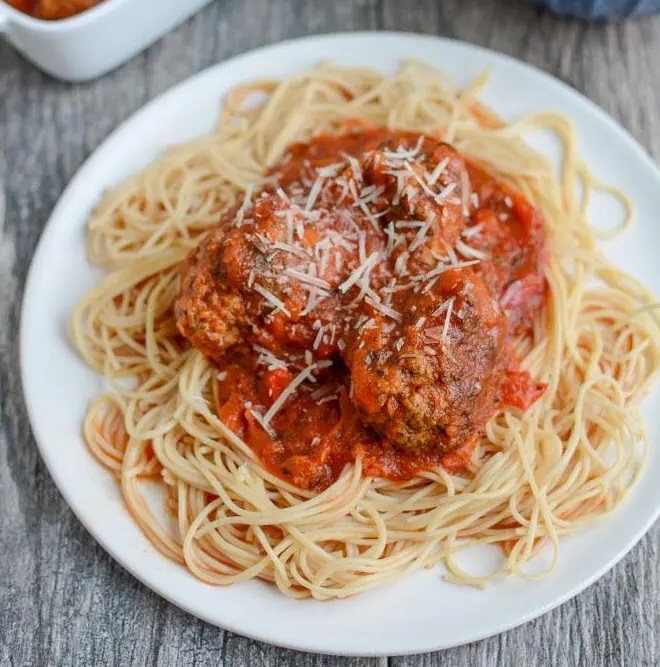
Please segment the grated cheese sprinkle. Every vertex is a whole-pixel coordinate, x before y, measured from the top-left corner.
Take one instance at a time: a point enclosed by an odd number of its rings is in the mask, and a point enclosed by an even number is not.
[[[376,310],[387,316],[388,316],[397,321],[401,321],[402,317],[400,313],[388,306],[380,302],[376,301],[372,297],[367,296],[365,300],[371,306]]]
[[[444,159],[440,161],[433,171],[428,175],[426,179],[429,186],[433,186],[444,172],[449,162],[449,157],[445,157]]]
[[[443,344],[447,343],[448,334],[450,325],[450,321],[452,313],[455,297],[451,297],[448,303],[447,311],[443,328],[442,334],[442,338]]]
[[[465,257],[477,259],[484,260],[488,258],[488,254],[484,252],[466,244],[463,241],[459,240],[456,243],[456,249],[459,253]]]
[[[270,305],[274,307],[275,310],[279,310],[283,312],[287,317],[291,317],[291,314],[285,306],[284,303],[273,294],[265,288],[259,284],[254,284],[253,289],[263,296]]]
[[[345,293],[355,284],[360,280],[364,273],[374,267],[381,257],[380,253],[378,251],[374,251],[363,263],[358,266],[344,282],[340,284],[338,288],[340,292]]]
[[[325,280],[312,275],[307,274],[292,268],[288,268],[283,272],[287,275],[295,278],[302,282],[327,290],[331,289],[331,285]]]
[[[261,425],[267,428],[275,415],[281,409],[288,398],[295,393],[295,391],[300,384],[310,377],[317,368],[317,364],[310,364],[299,373],[287,386],[278,397],[274,403],[270,407],[264,416]]]
[[[265,417],[263,417],[254,409],[250,408],[249,411],[250,413],[271,438],[276,438],[277,434],[271,426],[266,422]]]
[[[311,211],[318,197],[321,192],[324,182],[324,178],[322,176],[318,176],[313,185],[309,193],[304,209],[306,211]]]

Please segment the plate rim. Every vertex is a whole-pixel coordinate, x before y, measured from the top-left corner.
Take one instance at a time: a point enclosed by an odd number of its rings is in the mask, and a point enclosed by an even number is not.
[[[32,435],[48,471],[64,501],[94,540],[125,570],[159,596],[188,613],[226,631],[284,648],[327,655],[366,657],[399,656],[445,649],[488,638],[520,626],[545,614],[581,593],[607,573],[637,545],[660,515],[660,505],[649,512],[635,536],[607,562],[567,592],[529,612],[494,626],[487,631],[475,633],[471,638],[454,641],[430,641],[423,645],[385,652],[367,649],[315,648],[311,643],[283,641],[274,636],[248,631],[225,620],[221,622],[177,597],[176,592],[168,591],[157,578],[131,567],[116,552],[104,536],[87,518],[73,492],[62,483],[58,467],[51,458],[44,434],[40,433],[26,368],[27,333],[24,326],[34,295],[37,271],[51,239],[62,226],[52,224],[66,208],[73,193],[98,158],[140,119],[199,79],[235,67],[245,60],[260,55],[263,59],[277,51],[285,51],[314,42],[350,38],[356,40],[375,40],[399,39],[467,47],[480,55],[526,70],[550,86],[564,90],[584,110],[604,123],[609,131],[619,136],[644,164],[660,186],[660,170],[650,155],[628,130],[584,94],[564,81],[533,65],[501,52],[466,41],[435,35],[393,30],[387,31],[338,31],[282,40],[253,48],[211,65],[172,85],[132,113],[111,131],[91,152],[80,165],[61,193],[45,224],[33,254],[25,281],[20,311],[18,342],[18,356],[22,393]]]

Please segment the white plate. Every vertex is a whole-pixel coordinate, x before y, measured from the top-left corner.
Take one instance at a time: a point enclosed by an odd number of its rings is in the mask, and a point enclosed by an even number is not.
[[[660,225],[656,224],[660,201],[660,174],[642,149],[602,111],[565,85],[531,67],[474,46],[441,39],[393,33],[354,33],[308,38],[260,49],[209,69],[159,97],[116,131],[94,154],[75,177],[57,205],[36,252],[25,293],[20,341],[23,384],[31,422],[42,454],[59,489],[82,522],[107,551],[148,586],[177,605],[210,622],[239,633],[284,646],[325,653],[381,655],[428,651],[465,643],[503,631],[538,616],[578,593],[621,559],[656,519],[660,508],[660,455],[652,450],[648,470],[626,503],[600,526],[563,542],[559,568],[547,579],[532,582],[511,578],[482,591],[443,583],[440,570],[419,572],[402,581],[352,599],[330,602],[294,601],[259,581],[223,588],[202,584],[187,571],[158,554],[135,525],[124,506],[115,480],[90,456],[81,439],[81,423],[89,400],[101,389],[101,380],[80,361],[67,342],[66,327],[77,300],[99,279],[99,272],[87,265],[84,243],[84,221],[104,189],[143,167],[169,145],[195,137],[213,127],[224,94],[237,83],[259,78],[289,76],[329,58],[344,66],[368,66],[392,72],[403,60],[414,57],[442,67],[464,85],[486,67],[493,67],[493,77],[484,99],[506,119],[531,111],[553,109],[570,114],[578,129],[580,149],[599,177],[624,189],[635,201],[640,218],[632,234],[607,246],[615,260],[645,281],[656,294],[660,294]],[[660,441],[660,420],[650,418],[660,412],[660,395],[657,390],[645,405],[652,443]]]

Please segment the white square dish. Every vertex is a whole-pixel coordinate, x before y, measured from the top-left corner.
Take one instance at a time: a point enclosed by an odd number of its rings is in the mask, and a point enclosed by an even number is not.
[[[97,6],[69,19],[49,21],[34,18],[22,13],[0,0],[0,32],[14,47],[39,68],[56,78],[67,81],[83,81],[95,78],[118,66],[169,32],[173,27],[187,19],[211,0],[106,0]]]

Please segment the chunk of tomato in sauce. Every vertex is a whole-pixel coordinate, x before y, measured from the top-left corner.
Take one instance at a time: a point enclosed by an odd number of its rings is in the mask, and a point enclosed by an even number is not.
[[[291,372],[286,369],[280,368],[276,368],[265,372],[259,384],[259,399],[264,405],[271,406],[280,396],[289,384],[293,381],[294,377]]]

